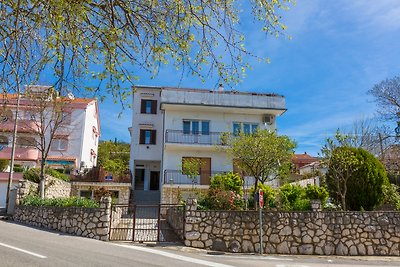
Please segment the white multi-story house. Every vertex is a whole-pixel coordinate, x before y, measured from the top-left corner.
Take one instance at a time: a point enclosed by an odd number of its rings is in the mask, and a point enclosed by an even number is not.
[[[50,148],[47,159],[46,164],[53,167],[58,168],[66,167],[79,169],[96,167],[97,157],[98,143],[100,135],[100,124],[99,119],[98,104],[96,99],[76,98],[71,95],[64,98],[55,96],[62,104],[62,126],[57,127]],[[30,86],[25,89],[31,92],[29,95],[22,93],[20,99],[15,156],[15,163],[22,166],[34,167],[39,165],[41,158],[40,151],[37,149],[38,145],[39,132],[38,127],[46,123],[46,134],[47,142],[50,140],[48,136],[51,128],[54,127],[49,116],[52,114],[50,104],[46,111],[40,111],[37,105],[38,101],[32,98],[36,94],[45,94],[52,88],[47,86]],[[17,94],[7,94],[1,96],[0,102],[1,106],[0,111],[0,159],[11,159],[12,137],[16,115]],[[41,122],[39,112],[45,116]]]
[[[131,134],[131,157],[130,168],[133,176],[132,187],[134,191],[133,195],[142,195],[141,191],[154,191],[153,196],[158,195],[163,186],[192,184],[192,180],[182,173],[181,168],[183,161],[188,158],[195,158],[201,161],[200,174],[196,179],[196,184],[200,186],[209,185],[211,176],[217,173],[232,171],[234,167],[233,160],[229,158],[226,152],[215,147],[221,144],[221,134],[227,132],[234,133],[240,131],[247,133],[260,129],[276,129],[276,117],[281,115],[286,111],[285,104],[285,98],[281,95],[218,90],[214,91],[209,90],[162,87],[137,86],[133,95],[133,112],[132,125],[129,129]]]

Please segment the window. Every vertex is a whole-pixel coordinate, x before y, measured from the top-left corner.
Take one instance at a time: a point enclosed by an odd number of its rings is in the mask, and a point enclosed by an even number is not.
[[[141,113],[144,114],[157,114],[157,101],[155,100],[150,100],[142,99],[141,102]]]
[[[156,130],[147,130],[141,129],[140,132],[140,138],[139,143],[142,144],[156,144]]]
[[[209,127],[210,122],[209,121],[193,120],[184,120],[183,123],[183,133],[186,134],[197,134],[208,135],[210,134]]]
[[[52,150],[59,151],[67,150],[68,144],[68,140],[64,139],[55,139],[52,141],[51,148]]]
[[[80,190],[80,197],[83,198],[91,199],[92,195],[92,191],[88,190]]]
[[[22,147],[35,147],[37,143],[36,142],[35,138],[31,137],[17,137],[17,138],[16,142],[17,146]]]
[[[8,138],[5,136],[0,136],[0,147],[7,147],[8,145]]]
[[[258,124],[254,123],[240,122],[234,122],[233,125],[233,133],[234,135],[238,135],[241,131],[242,132],[246,134],[250,134],[256,132],[258,128]]]

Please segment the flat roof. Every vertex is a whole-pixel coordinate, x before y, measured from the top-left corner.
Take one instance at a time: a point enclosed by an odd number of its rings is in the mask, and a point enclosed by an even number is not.
[[[163,86],[153,86],[141,85],[137,85],[134,87],[141,88],[153,89],[164,90],[182,91],[193,92],[202,92],[207,93],[228,94],[246,95],[265,96],[276,97],[280,97],[285,98],[283,97],[285,96],[274,93],[265,93],[249,92],[233,90],[221,90],[221,91],[217,89],[213,90],[208,89],[194,88],[175,87]]]

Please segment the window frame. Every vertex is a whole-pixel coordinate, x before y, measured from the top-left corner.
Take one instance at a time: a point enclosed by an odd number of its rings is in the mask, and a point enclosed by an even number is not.
[[[188,119],[183,119],[182,122],[182,130],[183,134],[194,135],[210,135],[210,120],[206,120]],[[208,131],[204,131],[203,127],[204,123],[208,123],[207,130]],[[188,122],[189,124],[189,131],[187,131],[187,127],[185,130],[185,124],[187,125]],[[193,125],[197,125],[197,128],[193,128],[196,127]]]
[[[142,145],[156,145],[156,143],[157,131],[153,129],[140,129],[139,136],[139,144]],[[146,133],[148,132],[150,133],[149,140],[146,140]]]
[[[51,146],[51,150],[54,151],[64,151],[68,150],[68,146],[69,144],[68,139],[64,138],[54,138],[52,141]],[[61,146],[62,142],[65,142],[65,147]],[[57,146],[55,145],[56,143],[57,145]]]
[[[142,114],[157,114],[157,104],[158,106],[157,100],[149,99],[141,99],[141,103],[140,112]],[[150,103],[150,106],[148,106],[148,103]],[[149,111],[148,109],[149,107]]]

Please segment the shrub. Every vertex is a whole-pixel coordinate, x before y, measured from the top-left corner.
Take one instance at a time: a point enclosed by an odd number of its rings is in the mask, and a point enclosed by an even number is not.
[[[95,208],[99,208],[100,206],[98,202],[89,199],[77,197],[64,198],[60,198],[44,199],[36,195],[29,195],[22,199],[22,205],[29,206],[43,206],[66,207],[74,207]]]
[[[277,193],[275,189],[274,189],[270,186],[263,184],[259,183],[258,185],[258,189],[261,189],[263,192],[264,208],[268,209],[269,208],[276,208],[277,204],[276,201]],[[254,196],[255,194],[254,187],[253,185],[250,189],[249,204],[249,206],[254,208]]]
[[[9,160],[5,159],[0,159],[0,171],[4,171],[4,170],[9,164]]]
[[[67,175],[63,173],[61,173],[57,170],[50,168],[46,168],[45,171],[46,174],[58,179],[65,181],[70,181],[70,177]]]
[[[39,169],[35,168],[30,168],[32,169],[25,170],[23,174],[23,178],[26,180],[37,183],[39,183],[40,179],[40,173]]]
[[[279,188],[279,194],[280,204],[282,208],[282,209],[287,210],[289,211],[294,210],[294,206],[295,202],[301,200],[299,199],[305,198],[305,190],[301,187],[298,185],[289,184],[285,184]]]
[[[27,180],[37,183],[39,183],[40,179],[40,169],[38,168],[32,168],[25,171],[24,170],[23,177],[26,181]],[[46,174],[58,179],[65,181],[69,181],[70,179],[68,175],[61,173],[56,170],[50,168],[46,168],[45,171]]]
[[[314,185],[307,185],[307,187],[305,189],[305,194],[307,198],[311,200],[316,199],[321,200],[321,204],[323,207],[326,201],[329,196],[328,192],[326,189],[326,188]]]
[[[232,191],[223,190],[219,189],[210,189],[205,197],[199,201],[198,205],[198,209],[203,210],[242,210],[243,206],[243,200],[240,195]]]
[[[400,196],[399,191],[398,193],[399,188],[398,186],[394,184],[389,184],[391,185],[384,185],[382,189],[383,189],[383,194],[384,198],[383,203],[391,205],[394,209],[399,210],[400,210]]]
[[[218,189],[228,191],[232,191],[241,196],[243,195],[243,181],[239,175],[235,173],[231,172],[224,174],[218,174],[211,178],[210,187],[210,189]]]
[[[356,157],[359,159],[360,164],[356,171],[351,176],[347,183],[346,205],[349,210],[360,210],[362,208],[366,210],[372,210],[383,202],[384,199],[383,194],[383,185],[389,186],[389,183],[385,169],[381,162],[370,153],[362,149],[357,149]]]
[[[25,171],[24,167],[23,167],[20,165],[14,165],[13,171],[16,172],[24,172]]]

